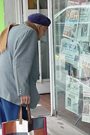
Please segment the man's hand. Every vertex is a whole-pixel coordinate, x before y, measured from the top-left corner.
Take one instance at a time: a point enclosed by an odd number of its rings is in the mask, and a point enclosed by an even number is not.
[[[20,98],[21,104],[30,104],[30,96],[21,96]]]

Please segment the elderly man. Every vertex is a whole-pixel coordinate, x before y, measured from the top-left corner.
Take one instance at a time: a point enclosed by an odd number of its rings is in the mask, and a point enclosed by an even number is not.
[[[20,104],[30,104],[31,109],[32,108],[35,108],[39,100],[39,95],[36,86],[36,82],[38,78],[39,74],[38,69],[38,48],[37,43],[40,38],[44,35],[48,28],[51,22],[49,18],[42,14],[38,13],[37,13],[29,16],[28,17],[28,21],[24,23],[18,25],[14,25],[12,28],[10,27],[1,34],[1,36],[0,40],[4,40],[3,44],[0,45],[0,52],[2,52],[0,55],[0,122],[12,120],[17,119],[18,115],[19,107]],[[23,108],[23,118],[26,119],[26,109],[24,105]],[[0,42],[1,44],[2,42],[2,41]],[[7,37],[6,39],[4,38]]]

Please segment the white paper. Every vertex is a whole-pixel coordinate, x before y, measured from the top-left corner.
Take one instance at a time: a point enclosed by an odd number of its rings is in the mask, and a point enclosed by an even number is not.
[[[28,121],[24,120],[22,120],[22,124],[19,124],[19,121],[16,121],[16,130],[18,133],[21,132],[19,133],[23,132],[27,132],[28,134]]]

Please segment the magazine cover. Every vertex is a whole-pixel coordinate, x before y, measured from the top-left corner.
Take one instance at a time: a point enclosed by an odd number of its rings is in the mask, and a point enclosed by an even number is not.
[[[80,85],[78,79],[76,79],[72,77],[67,75],[66,78],[66,86],[65,101],[65,108],[70,111],[76,114],[79,114],[79,87]]]
[[[83,85],[83,108],[82,117],[82,121],[85,122],[90,123],[90,87],[89,87],[85,85]]]

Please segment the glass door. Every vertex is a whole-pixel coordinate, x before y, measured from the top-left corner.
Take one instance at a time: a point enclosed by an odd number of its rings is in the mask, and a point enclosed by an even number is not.
[[[54,48],[55,68],[55,91],[56,109],[57,113],[65,119],[85,132],[89,135],[90,133],[90,57],[90,8],[89,1],[83,0],[64,0],[63,2],[59,1],[58,0],[57,4],[55,0],[53,0],[53,9],[54,29]]]

